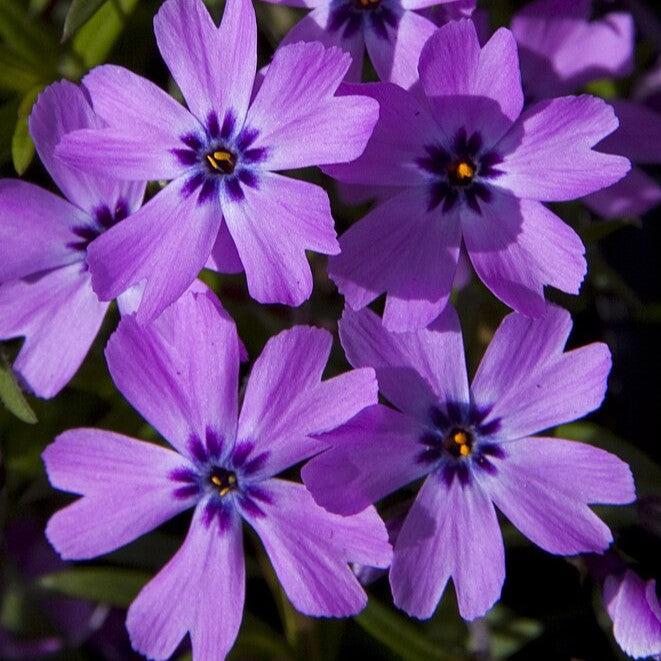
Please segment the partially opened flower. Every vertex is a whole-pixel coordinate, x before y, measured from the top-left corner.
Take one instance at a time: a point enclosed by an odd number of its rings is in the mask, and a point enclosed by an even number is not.
[[[154,659],[168,658],[188,631],[191,637],[194,659],[223,659],[236,637],[242,617],[245,583],[242,531],[243,519],[258,533],[289,600],[304,613],[317,616],[347,616],[363,609],[367,597],[347,564],[351,562],[387,567],[391,554],[385,527],[373,508],[345,519],[317,507],[305,487],[273,476],[319,451],[323,443],[311,437],[344,423],[377,398],[374,370],[361,368],[322,382],[321,377],[332,345],[329,332],[309,327],[295,327],[270,340],[252,369],[239,416],[238,409],[239,344],[235,326],[209,294],[187,293],[151,325],[139,326],[132,315],[124,318],[105,350],[111,374],[120,391],[170,443],[175,450],[97,429],[78,429],[63,433],[43,454],[52,485],[83,497],[54,515],[47,528],[48,538],[64,559],[88,559],[112,551],[146,533],[184,510],[195,508],[189,532],[180,550],[140,593],[128,611],[127,625],[135,649]]]
[[[53,397],[70,381],[84,359],[102,323],[109,303],[99,301],[93,290],[86,262],[87,252],[90,242],[139,208],[144,194],[145,182],[122,183],[110,177],[81,173],[58,160],[54,153],[58,141],[69,132],[80,129],[100,129],[105,123],[96,116],[81,90],[69,81],[50,85],[39,97],[29,119],[30,132],[41,160],[66,199],[26,182],[13,179],[0,180],[0,340],[25,336],[25,342],[14,364],[14,369],[28,388],[40,397]]]
[[[392,330],[409,330],[428,325],[440,312],[448,300],[462,241],[478,276],[497,297],[516,310],[532,317],[545,313],[544,285],[551,285],[569,293],[577,293],[586,271],[583,245],[575,232],[540,202],[574,199],[619,180],[630,167],[626,159],[593,151],[593,146],[618,126],[612,109],[601,100],[590,96],[565,97],[536,104],[524,112],[516,45],[511,32],[501,28],[481,49],[473,23],[462,19],[439,28],[423,49],[419,65],[421,85],[427,102],[422,105],[414,94],[385,83],[359,87],[380,101],[381,116],[364,154],[353,163],[324,168],[330,174],[343,182],[392,187],[394,193],[348,230],[340,239],[342,253],[330,260],[329,272],[352,309],[359,309],[387,291],[384,324]]]
[[[628,76],[632,71],[635,39],[633,18],[628,12],[611,11],[599,19],[591,20],[592,0],[536,0],[524,6],[514,17],[511,28],[519,46],[523,87],[528,100],[539,100],[576,91],[591,81],[607,78]],[[608,100],[613,106],[619,121],[619,127],[596,147],[601,151],[624,156],[641,165],[658,163],[661,149],[661,115],[637,101],[618,100]],[[641,215],[661,202],[661,187],[641,169],[634,167],[622,181],[588,196],[582,201],[594,212],[606,218]]]
[[[607,526],[588,508],[591,503],[628,504],[636,497],[629,466],[608,452],[577,442],[531,435],[575,419],[595,409],[603,399],[611,357],[605,344],[594,344],[564,353],[571,322],[568,312],[551,307],[544,318],[530,320],[517,313],[510,314],[498,328],[469,388],[459,325],[450,306],[431,328],[411,333],[389,333],[369,308],[358,313],[346,309],[340,327],[341,340],[352,366],[374,366],[382,395],[399,410],[382,405],[371,407],[323,439],[332,447],[308,463],[303,470],[304,481],[318,503],[333,512],[350,516],[419,478],[425,479],[395,541],[390,578],[395,604],[414,617],[430,618],[452,577],[461,615],[467,620],[482,616],[499,597],[505,574],[504,548],[494,505],[529,539],[550,553],[568,555],[605,550],[613,539]]]
[[[246,273],[250,294],[259,301],[298,305],[311,294],[312,280],[305,250],[331,254],[339,252],[327,195],[320,187],[273,172],[351,160],[362,152],[378,117],[378,103],[362,96],[334,97],[335,92],[350,64],[350,56],[337,49],[326,49],[320,44],[295,44],[278,50],[255,97],[251,102],[257,57],[256,15],[249,0],[228,0],[220,27],[216,27],[201,0],[166,0],[154,21],[158,47],[188,105],[188,110],[149,81],[117,66],[100,66],[83,79],[95,109],[110,125],[107,129],[76,132],[64,138],[57,152],[65,161],[87,171],[132,179],[174,180],[142,208],[129,222],[121,223],[90,247],[89,260],[94,288],[102,299],[109,299],[136,283],[147,280],[138,318],[141,323],[153,318],[180,296],[212,255],[215,268],[236,270],[237,254]]]
[[[312,9],[310,13],[292,28],[283,39],[282,44],[319,41],[328,46],[336,46],[351,54],[352,64],[346,75],[347,81],[360,82],[362,76],[364,55],[366,49],[380,80],[393,82],[408,89],[418,81],[417,66],[421,50],[436,28],[435,22],[417,12],[436,6],[449,6],[446,20],[459,16],[469,16],[475,7],[475,0],[266,0],[273,3]]]

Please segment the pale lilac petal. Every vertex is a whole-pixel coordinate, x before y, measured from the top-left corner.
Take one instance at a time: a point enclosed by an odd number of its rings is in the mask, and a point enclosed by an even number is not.
[[[95,114],[81,89],[69,81],[60,81],[49,86],[40,94],[34,106],[29,119],[30,132],[41,160],[62,192],[71,202],[91,215],[104,203],[109,209],[115,209],[118,202],[124,203],[130,211],[134,211],[140,206],[144,192],[144,184],[140,182],[130,183],[116,181],[108,177],[95,177],[71,168],[67,166],[55,156],[55,148],[63,136],[76,130],[88,128],[94,129],[102,128],[104,124]]]
[[[608,102],[613,106],[619,122],[618,128],[598,144],[599,151],[621,155],[638,164],[655,164],[660,162],[659,145],[661,145],[661,114],[639,103],[617,99]]]
[[[338,48],[325,49],[320,43],[299,43],[281,47],[276,53],[258,93],[248,112],[246,125],[260,131],[251,148],[266,150],[266,159],[261,165],[271,170],[290,169],[322,164],[352,161],[363,152],[379,115],[378,105],[373,99],[363,96],[333,96],[350,65],[350,57]]]
[[[380,390],[387,399],[402,411],[422,420],[427,420],[431,409],[443,400],[458,403],[469,403],[469,391],[461,331],[456,313],[449,304],[441,316],[430,328],[407,333],[390,332],[384,328],[378,316],[367,308],[357,313],[346,307],[339,325],[340,338],[348,360],[355,367],[371,367],[375,369]]]
[[[54,397],[73,377],[82,363],[98,332],[109,304],[100,302],[92,290],[89,274],[85,271],[81,262],[22,279],[0,285],[0,340],[25,336],[25,341],[12,368],[36,395],[46,398]]]
[[[220,27],[216,28],[208,11],[201,0],[167,0],[154,19],[154,28],[159,49],[174,78],[182,92],[191,111],[203,123],[207,122],[208,114],[213,110],[221,119],[231,112],[241,127],[248,107],[257,64],[257,32],[255,14],[250,0],[231,0],[227,3]]]
[[[106,356],[110,372],[117,387],[132,405],[182,454],[191,455],[190,441],[193,435],[205,440],[209,430],[215,432],[223,442],[233,443],[236,429],[239,355],[238,336],[233,322],[226,313],[221,314],[211,294],[189,293],[164,313],[166,318],[160,318],[150,326],[140,327],[133,317],[124,317],[107,345]]]
[[[389,38],[385,39],[374,30],[365,30],[365,39],[366,47],[373,65],[380,79],[394,83],[405,89],[410,89],[418,80],[418,64],[422,48],[435,31],[436,27],[430,20],[412,11],[404,11],[399,18],[397,27],[387,33]]]
[[[110,300],[139,282],[147,280],[138,314],[138,320],[143,323],[155,318],[181,295],[195,279],[209,257],[222,220],[222,213],[216,199],[199,205],[196,194],[184,196],[185,181],[178,180],[165,188],[132,216],[111,228],[90,244],[87,259],[91,271],[94,290],[102,300]]]
[[[233,509],[227,529],[221,530],[216,517],[206,526],[203,520],[204,506],[200,505],[197,509],[184,544],[163,569],[144,587],[128,610],[126,624],[134,650],[152,659],[162,660],[169,659],[186,633],[190,633],[193,657],[211,661],[223,661],[236,639],[242,618],[245,596],[245,567],[240,518]]]
[[[609,13],[597,20],[590,21],[591,0],[537,0],[527,4],[513,17],[511,26],[520,48],[522,74],[528,94],[537,98],[542,98],[569,93],[595,79],[625,76],[629,74],[633,65],[634,26],[631,14],[616,12]]]
[[[367,597],[347,563],[354,562],[379,567],[388,567],[392,553],[385,526],[372,507],[352,517],[343,517],[326,512],[317,505],[303,485],[272,479],[261,484],[274,502],[263,506],[265,516],[255,516],[248,512],[244,514],[261,539],[275,571],[289,600],[302,613],[313,616],[344,617],[358,613],[367,604]]]
[[[522,198],[546,201],[557,201],[574,199],[610,185],[622,178],[630,168],[628,160],[622,157],[601,153],[592,149],[601,140],[617,128],[618,123],[612,108],[602,100],[588,95],[564,97],[538,103],[527,109],[496,147],[505,160],[497,167],[503,172],[496,181],[497,185]]]
[[[306,486],[318,504],[327,510],[345,516],[355,514],[424,475],[429,470],[429,465],[419,460],[424,448],[419,441],[426,429],[412,418],[381,405],[376,405],[365,409],[342,427],[323,435],[323,439],[331,448],[310,460],[303,468],[301,474]]]
[[[226,223],[223,223],[219,231],[209,259],[205,267],[214,270],[220,273],[234,274],[243,272],[244,268],[237,250],[235,243],[230,234]]]
[[[342,182],[380,186],[387,185],[397,187],[412,185],[420,185],[428,180],[416,162],[420,156],[425,154],[425,147],[437,130],[435,122],[413,94],[389,83],[355,85],[345,84],[340,88],[340,93],[368,95],[379,103],[379,119],[365,150],[358,159],[350,163],[327,166],[323,168],[326,173]]]
[[[625,177],[611,186],[591,194],[581,200],[590,210],[608,220],[626,217],[634,217],[642,215],[661,203],[661,188],[655,180],[639,168],[633,167]]]
[[[328,196],[321,187],[302,181],[267,172],[260,172],[256,188],[247,186],[243,187],[243,199],[237,201],[229,199],[223,200],[223,212],[228,228],[244,267],[251,296],[262,303],[282,303],[297,307],[310,296],[312,289],[312,277],[305,251],[311,250],[325,254],[334,254],[339,251]]]
[[[260,473],[271,475],[318,452],[325,444],[309,437],[331,430],[348,421],[361,410],[377,401],[377,386],[373,369],[354,370],[322,382],[321,377],[330,353],[332,338],[327,331],[313,327],[297,326],[270,339],[254,365],[247,385],[239,421],[238,439],[255,442],[255,452],[269,452],[268,460]]]
[[[523,103],[516,44],[510,32],[504,29],[498,30],[481,50],[475,27],[471,20],[463,19],[459,21],[451,21],[436,31],[426,44],[420,57],[419,70],[422,87],[441,130],[452,140],[459,129],[467,125],[481,132],[487,145],[493,145],[505,132],[520,113]]]
[[[452,576],[461,616],[468,621],[482,616],[499,597],[505,575],[504,552],[502,538],[494,508],[484,492],[475,484],[462,486],[457,478],[447,487],[437,474],[432,474],[425,481],[405,521],[396,543],[390,574],[390,582],[395,604],[412,616],[427,619],[433,614],[449,580]]]
[[[522,380],[494,403],[489,417],[500,418],[502,438],[515,439],[580,418],[599,407],[605,395],[608,375],[611,367],[611,356],[608,347],[602,343],[594,343],[547,360],[532,371],[527,379]]]
[[[175,452],[153,444],[135,440],[115,433],[92,429],[76,429],[61,434],[42,454],[51,484],[56,488],[80,494],[82,498],[58,512],[50,519],[46,532],[50,542],[64,559],[89,559],[112,551],[150,531],[192,505],[191,499],[179,499],[174,494],[178,484],[168,477],[173,470],[188,466],[188,462]]]
[[[572,328],[571,316],[566,310],[549,304],[543,317],[531,319],[517,313],[510,313],[498,327],[485,352],[471,385],[471,393],[478,406],[485,408],[502,399],[528,379],[533,370],[561,356]]]
[[[332,4],[321,0],[287,0],[286,4],[290,6],[299,6],[296,2],[307,3],[300,6],[314,6],[313,10],[299,21],[285,36],[282,40],[280,46],[302,42],[320,41],[326,48],[337,46],[351,56],[351,64],[345,76],[345,80],[353,82],[360,82],[362,76],[365,47],[365,41],[362,30],[358,30],[348,38],[344,38],[343,30],[330,30],[329,21],[332,14]],[[265,0],[271,2],[276,0]]]
[[[384,292],[388,294],[384,322],[387,328],[397,331],[406,331],[426,326],[439,314],[446,304],[450,294],[459,253],[460,241],[459,215],[456,211],[441,216],[428,208],[428,192],[426,187],[417,187],[386,200],[348,230],[340,239],[341,253],[330,260],[329,274],[352,309],[361,309]]]
[[[588,508],[588,503],[600,500],[620,502],[632,500],[634,496],[631,476],[627,466],[608,453],[586,450],[584,446],[575,447],[570,441],[556,449],[549,449],[548,469],[545,459],[547,448],[556,441],[552,439],[529,438],[509,443],[505,447],[505,458],[493,460],[497,472],[493,474],[482,471],[475,473],[476,478],[505,516],[530,540],[548,552],[563,555],[604,551],[612,541],[611,530]],[[607,474],[614,482],[612,489],[602,483]],[[563,467],[559,474],[552,468],[559,465]]]
[[[661,621],[658,616],[658,602],[655,589],[655,581],[652,579],[646,582],[632,570],[628,569],[620,576],[607,576],[603,589],[604,603],[613,623],[613,634],[619,646],[630,656],[638,658],[661,655]],[[656,611],[648,601],[647,594],[655,601]]]
[[[70,245],[81,240],[73,232],[74,228],[89,225],[89,220],[86,214],[65,200],[30,183],[13,179],[2,179],[0,183],[0,283],[49,269],[81,261],[81,253]]]
[[[587,269],[582,241],[573,230],[552,212],[535,200],[520,200],[508,193],[502,193],[493,188],[491,202],[482,205],[480,215],[467,207],[462,212],[462,225],[464,240],[472,265],[480,278],[495,295],[512,308],[529,316],[536,317],[543,315],[546,308],[543,289],[546,284],[570,293],[577,294]]]

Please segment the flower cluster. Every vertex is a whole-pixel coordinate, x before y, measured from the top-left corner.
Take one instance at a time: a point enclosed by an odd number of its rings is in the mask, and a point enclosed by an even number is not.
[[[19,180],[0,180],[0,339],[26,338],[13,368],[26,388],[44,399],[57,395],[81,366],[112,300],[117,299],[122,316],[104,351],[113,384],[169,446],[90,427],[63,432],[42,454],[51,485],[80,497],[52,516],[45,534],[64,560],[85,560],[116,550],[185,511],[193,510],[189,531],[179,550],[143,589],[128,610],[127,626],[134,649],[151,659],[168,659],[189,634],[195,660],[224,659],[239,633],[245,596],[244,523],[257,534],[289,601],[307,616],[346,617],[362,611],[368,599],[360,580],[368,567],[388,573],[395,605],[416,619],[432,616],[451,578],[461,616],[468,621],[484,615],[499,598],[505,577],[504,546],[495,508],[534,543],[556,555],[603,554],[614,538],[590,505],[634,502],[634,482],[627,464],[601,448],[537,434],[595,411],[604,398],[611,359],[604,343],[565,350],[572,325],[569,313],[545,300],[545,286],[577,295],[586,272],[585,248],[579,236],[545,203],[580,199],[604,218],[646,211],[661,199],[661,189],[637,165],[658,161],[661,125],[658,114],[641,103],[570,95],[595,78],[628,74],[634,33],[630,16],[617,12],[591,22],[588,1],[534,0],[491,37],[470,18],[475,3],[464,0],[271,0],[312,10],[288,34],[267,66],[257,71],[257,22],[250,0],[228,0],[218,27],[201,0],[166,0],[153,21],[157,45],[185,101],[184,105],[148,80],[114,64],[94,68],[79,85],[60,81],[42,92],[30,116],[30,130],[40,158],[64,197]],[[233,320],[198,276],[203,269],[245,274],[249,295],[258,302],[298,306],[311,296],[314,281],[305,251],[330,255],[328,273],[346,302],[338,334],[351,371],[323,380],[333,336],[320,328],[296,325],[268,340],[240,392],[240,361],[248,359]],[[604,596],[619,642],[629,654],[661,653],[661,622],[654,588],[622,563],[604,579]],[[461,327],[450,298],[462,264],[513,311],[500,323],[469,385]],[[285,171],[316,166],[339,183],[340,194],[376,200],[372,208],[337,240],[327,191]],[[412,484],[418,492],[394,525],[385,525],[374,505]],[[361,83],[365,48],[380,82]],[[638,634],[628,613],[644,610],[644,631]],[[366,306],[386,294],[382,317]],[[142,204],[148,182],[160,182],[159,191]]]

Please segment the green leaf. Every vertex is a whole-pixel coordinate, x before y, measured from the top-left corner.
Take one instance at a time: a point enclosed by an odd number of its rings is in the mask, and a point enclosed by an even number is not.
[[[0,44],[0,89],[11,92],[18,92],[24,94],[36,85],[40,79],[40,74],[36,72],[29,64],[24,62],[14,53],[3,44]]]
[[[629,220],[598,221],[591,222],[583,227],[578,232],[584,243],[594,243],[599,241],[625,227],[640,226],[640,222],[633,219]]]
[[[12,140],[12,158],[16,172],[20,175],[24,174],[34,158],[35,148],[29,132],[28,118],[35,101],[42,88],[41,86],[36,86],[26,94],[21,103],[18,110],[18,119]]]
[[[492,656],[496,659],[508,658],[542,633],[543,627],[538,621],[518,616],[501,605],[497,605],[487,614],[486,618],[489,628],[490,647]]]
[[[246,613],[244,617],[240,632],[229,658],[272,659],[279,661],[293,661],[296,657],[292,649],[279,634],[256,617]]]
[[[100,8],[107,0],[73,0],[66,16],[64,26],[62,39],[66,40],[87,22]]]
[[[150,580],[151,576],[145,572],[115,568],[93,567],[79,567],[45,575],[40,578],[38,582],[40,587],[60,593],[70,597],[83,599],[121,608],[127,608],[145,584]]]
[[[368,605],[363,612],[354,618],[361,627],[374,638],[405,661],[455,661],[461,658],[441,649],[438,644],[428,639],[422,629],[377,601],[371,596]]]
[[[15,379],[11,369],[4,358],[0,355],[0,400],[11,413],[24,422],[31,424],[35,424],[37,420],[36,416],[30,407]]]

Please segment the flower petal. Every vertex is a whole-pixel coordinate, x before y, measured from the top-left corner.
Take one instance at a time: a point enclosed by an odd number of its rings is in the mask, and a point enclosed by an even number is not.
[[[566,292],[577,294],[587,269],[582,242],[576,233],[552,212],[535,200],[519,200],[508,193],[502,193],[493,188],[491,202],[482,204],[480,215],[467,207],[462,210],[464,240],[471,261],[479,277],[494,294],[512,308],[528,316],[537,317],[545,314],[544,285],[551,285]]]
[[[345,516],[358,513],[425,474],[430,467],[419,459],[424,448],[419,441],[425,430],[419,423],[405,415],[381,405],[374,405],[362,411],[345,425],[322,436],[322,440],[330,446],[328,450],[310,460],[303,468],[301,474],[305,484],[317,503],[326,510]]]
[[[98,300],[92,289],[89,276],[81,263],[75,263],[22,280],[17,280],[0,285],[0,339],[6,339],[24,336],[25,342],[12,368],[36,395],[46,398],[54,397],[72,378],[82,363],[99,330],[108,306]]]
[[[371,367],[375,369],[380,390],[391,403],[409,415],[427,421],[431,409],[443,400],[466,404],[470,401],[461,329],[455,310],[449,304],[431,328],[406,333],[390,332],[384,328],[379,317],[368,308],[356,313],[346,306],[339,326],[340,338],[348,360],[355,367]]]
[[[239,421],[239,439],[254,441],[257,451],[269,451],[269,457],[262,474],[273,475],[319,451],[325,444],[309,437],[335,428],[349,420],[364,408],[377,402],[376,380],[372,369],[354,370],[322,382],[321,377],[330,353],[332,338],[327,331],[311,327],[297,326],[270,339],[254,365],[247,385]]]
[[[257,188],[244,185],[242,200],[224,199],[223,211],[228,227],[244,266],[251,296],[262,303],[279,303],[298,306],[310,296],[312,289],[312,277],[305,251],[312,250],[326,254],[339,252],[328,197],[322,187],[272,173],[262,172],[258,175]]]
[[[86,214],[65,200],[28,182],[12,179],[2,179],[0,183],[0,244],[2,248],[0,263],[0,283],[61,266],[81,261],[81,253],[69,244],[81,240],[73,232],[74,228],[87,226],[90,220]]]
[[[29,119],[30,132],[41,160],[60,189],[71,202],[92,216],[102,203],[114,210],[119,202],[123,202],[130,211],[135,211],[141,204],[145,186],[143,182],[119,182],[107,177],[96,177],[71,168],[55,157],[56,146],[65,135],[79,129],[101,129],[105,124],[95,115],[81,88],[68,81],[60,81],[49,86],[40,94],[34,106]]]
[[[384,292],[388,294],[383,324],[392,331],[408,331],[427,326],[444,308],[450,295],[459,254],[460,240],[459,217],[456,209],[442,216],[437,210],[428,210],[428,193],[427,188],[418,187],[405,191],[381,203],[346,232],[340,239],[341,253],[329,261],[329,274],[352,309],[361,309]]]
[[[234,241],[230,234],[226,223],[223,223],[219,231],[209,259],[205,267],[214,270],[220,273],[226,273],[230,274],[241,273],[244,269]]]
[[[470,621],[484,614],[499,597],[505,576],[504,552],[502,538],[494,508],[485,493],[475,483],[464,486],[455,478],[448,488],[437,474],[432,474],[425,481],[406,519],[397,539],[390,575],[390,581],[395,604],[414,617],[425,619],[431,617],[443,593],[449,578],[453,579],[461,616]]]
[[[287,45],[278,50],[266,73],[264,81],[248,113],[246,125],[260,131],[251,148],[266,150],[266,159],[261,166],[273,171],[331,163],[352,161],[363,152],[378,118],[378,104],[371,98],[356,95],[338,97],[334,95],[350,64],[350,57],[338,48],[324,48],[322,44],[316,42]]]
[[[87,259],[91,271],[94,290],[102,300],[110,300],[145,279],[146,285],[137,316],[140,324],[156,318],[166,307],[178,299],[195,279],[209,257],[222,220],[222,213],[216,199],[200,205],[195,194],[184,196],[185,181],[177,180],[165,188],[132,216],[111,228],[90,244]]]
[[[491,474],[483,471],[476,473],[477,479],[503,514],[530,540],[550,553],[568,555],[590,552],[601,553],[612,541],[610,530],[588,507],[588,502],[629,502],[635,497],[631,475],[627,466],[613,455],[573,442],[539,438],[529,438],[506,444],[505,458],[493,458],[497,473]]]
[[[626,158],[594,151],[593,147],[617,128],[618,123],[612,108],[602,100],[588,95],[564,97],[538,103],[528,108],[495,148],[503,157],[503,162],[497,167],[503,172],[496,181],[497,185],[522,198],[545,201],[571,200],[608,186],[622,178],[631,168]]]
[[[203,440],[210,428],[226,441],[233,444],[236,430],[239,346],[236,328],[230,317],[218,309],[219,303],[212,294],[187,293],[160,318],[147,327],[140,327],[132,316],[124,317],[108,343],[106,353],[109,369],[117,387],[132,405],[181,453],[190,456],[191,434]]]
[[[306,615],[344,617],[358,613],[367,604],[367,597],[347,563],[354,562],[379,567],[388,567],[392,553],[385,526],[373,507],[353,517],[343,517],[329,513],[317,506],[303,485],[273,479],[262,483],[274,502],[264,506],[265,516],[244,515],[262,540],[275,571],[289,599],[296,608]]]
[[[190,499],[179,499],[174,494],[177,484],[168,477],[172,471],[187,465],[186,460],[170,450],[110,432],[92,429],[77,429],[63,433],[42,453],[51,484],[56,488],[84,495],[81,499],[56,513],[50,520],[46,532],[48,539],[64,559],[89,559],[112,551],[148,532],[192,505]]]
[[[250,98],[257,64],[257,32],[255,15],[252,3],[247,0],[228,0],[221,24],[217,29],[202,0],[169,0],[163,4],[154,20],[154,28],[159,49],[178,86],[181,90],[192,113],[204,124],[212,110],[222,119],[229,111],[233,114],[238,126],[242,126]]]
[[[220,531],[216,517],[207,526],[203,521],[203,507],[198,507],[183,545],[163,569],[144,587],[128,610],[126,624],[133,647],[142,654],[152,659],[164,660],[170,658],[186,633],[190,633],[193,655],[198,659],[223,660],[236,640],[242,618],[245,596],[245,567],[240,519],[233,509],[227,530]]]

